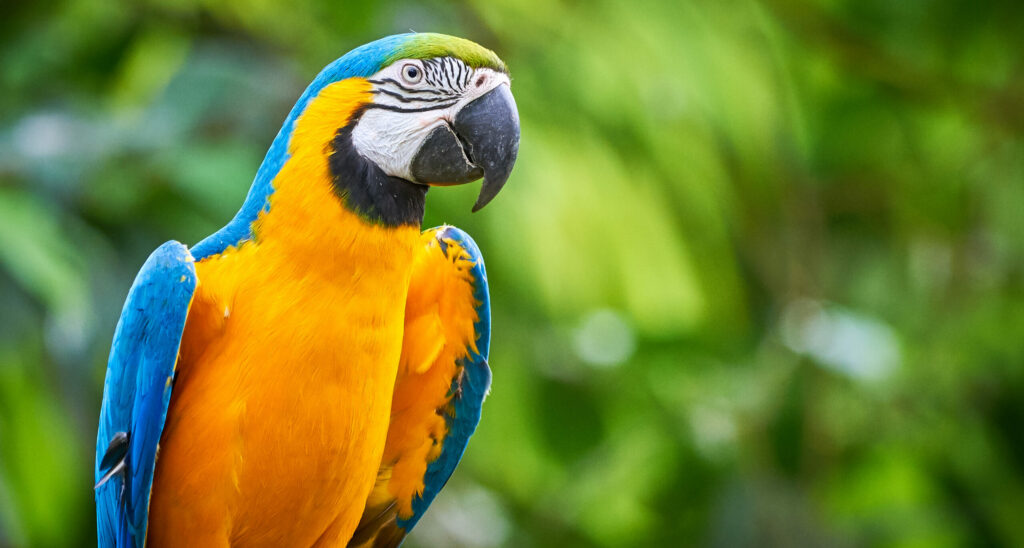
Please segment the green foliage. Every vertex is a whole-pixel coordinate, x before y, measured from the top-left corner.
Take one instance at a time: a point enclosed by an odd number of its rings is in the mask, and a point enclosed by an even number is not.
[[[1024,10],[1012,2],[898,2],[839,0],[669,0],[640,3],[515,0],[354,3],[148,0],[121,5],[91,0],[9,5],[0,21],[0,467],[0,545],[75,546],[93,543],[92,455],[105,358],[120,308],[136,270],[151,250],[169,238],[194,243],[223,224],[239,206],[267,147],[293,102],[321,67],[360,43],[410,28],[464,36],[496,51],[509,65],[523,126],[522,153],[510,183],[493,205],[471,217],[475,187],[431,191],[426,224],[455,223],[474,235],[486,256],[494,300],[493,391],[465,461],[409,542],[409,546],[746,546],[779,545],[895,546],[1024,545],[1024,273]]]

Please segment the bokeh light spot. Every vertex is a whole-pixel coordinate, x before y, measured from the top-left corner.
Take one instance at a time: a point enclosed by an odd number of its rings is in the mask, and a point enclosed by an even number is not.
[[[600,309],[587,315],[575,333],[574,345],[577,356],[584,362],[592,366],[604,368],[620,364],[628,360],[636,350],[636,341],[633,328],[615,311],[608,309]]]
[[[899,366],[902,358],[898,339],[891,328],[879,320],[834,306],[827,306],[813,300],[799,299],[789,304],[783,312],[782,321],[782,336],[784,344],[795,352],[809,356],[822,366],[857,380],[871,381],[886,378]]]

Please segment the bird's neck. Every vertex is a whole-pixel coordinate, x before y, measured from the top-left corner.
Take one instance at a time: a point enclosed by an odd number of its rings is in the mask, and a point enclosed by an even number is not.
[[[295,123],[288,146],[288,157],[273,180],[273,192],[268,196],[267,205],[252,225],[254,240],[260,247],[271,246],[290,256],[297,267],[343,269],[355,265],[367,271],[382,269],[403,269],[410,264],[413,249],[417,241],[423,216],[426,187],[388,176],[352,148],[349,128],[358,118],[360,108],[369,100],[369,84],[362,80],[354,79],[337,82],[325,88],[310,101]]]
[[[369,222],[389,226],[413,225],[420,226],[423,219],[426,193],[429,187],[387,175],[380,167],[360,154],[355,148],[352,139],[352,131],[358,119],[358,112],[346,126],[340,129],[331,144],[333,153],[329,156],[328,161],[334,192],[347,208]]]
[[[420,226],[424,215],[425,195],[428,187],[388,175],[375,163],[362,156],[353,145],[352,131],[372,100],[372,86],[363,78],[352,78],[329,84],[307,102],[301,114],[296,118],[289,141],[287,164],[297,163],[305,165],[305,171],[315,175],[315,184],[327,181],[337,199],[345,207],[369,223],[392,227],[408,225]],[[278,181],[280,173],[274,182],[275,189],[293,181]]]
[[[281,184],[269,198],[269,209],[260,215],[253,227],[254,243],[266,253],[285,260],[289,269],[301,276],[322,272],[338,279],[357,271],[362,275],[380,276],[403,275],[411,268],[413,252],[420,230],[419,224],[405,224],[394,226],[370,221],[344,204],[335,194],[331,179],[324,176],[315,178],[318,184],[310,184],[312,174],[299,169],[292,175],[288,162],[279,176],[300,176],[306,184],[300,185]]]

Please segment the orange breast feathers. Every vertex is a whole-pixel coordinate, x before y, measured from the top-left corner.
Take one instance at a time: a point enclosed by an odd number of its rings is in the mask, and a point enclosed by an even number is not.
[[[298,120],[289,146],[290,157],[274,180],[269,209],[253,225],[254,239],[196,264],[199,283],[183,337],[176,383],[161,444],[153,486],[147,543],[151,546],[179,545],[186,534],[191,546],[264,545],[299,546],[343,544],[357,525],[365,501],[373,488],[385,446],[402,345],[407,294],[420,240],[417,226],[390,227],[368,224],[342,206],[333,192],[324,153],[327,145],[354,110],[369,100],[369,84],[355,78],[327,86]]]
[[[391,513],[386,520],[407,519],[413,515],[412,499],[423,492],[426,467],[440,455],[447,430],[445,419],[438,411],[445,408],[451,399],[452,380],[460,374],[458,362],[476,349],[474,324],[478,320],[470,270],[475,264],[456,242],[447,239],[443,244],[435,237],[439,229],[432,229],[421,236],[422,251],[416,256],[406,308],[405,334],[392,405],[390,427],[376,485],[368,500],[364,518],[382,517],[381,512]]]

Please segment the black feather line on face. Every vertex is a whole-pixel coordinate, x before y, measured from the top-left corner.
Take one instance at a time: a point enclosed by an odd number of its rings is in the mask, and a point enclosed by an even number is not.
[[[390,84],[395,86],[401,90],[410,93],[428,93],[438,95],[452,95],[451,93],[447,93],[439,90],[426,88],[422,89],[417,89],[409,88],[394,79],[389,78],[385,78],[380,80],[370,79],[366,80],[371,84],[380,85]]]
[[[394,98],[403,103],[424,102],[431,103],[445,101],[450,101],[450,97],[412,97],[382,88],[377,88],[372,91],[372,93],[386,95]]]
[[[404,108],[392,105],[372,103],[365,105],[365,109],[380,109],[398,112],[405,112],[410,113],[423,112],[448,108],[457,104],[457,101],[451,101],[449,102],[426,107],[414,108]]]
[[[418,226],[422,224],[425,207],[425,195],[429,187],[387,175],[378,165],[362,156],[355,148],[352,139],[352,131],[367,108],[379,106],[370,104],[355,111],[346,125],[339,129],[331,145],[332,150],[327,160],[334,191],[345,207],[367,221],[392,227],[408,225]]]
[[[424,63],[425,76],[428,83],[436,87],[440,85],[439,80],[435,78],[437,70],[437,66],[438,62],[434,59],[427,59],[423,61]]]
[[[451,78],[453,71],[452,63],[447,59],[445,59],[442,66],[442,71],[448,88],[454,89]]]

